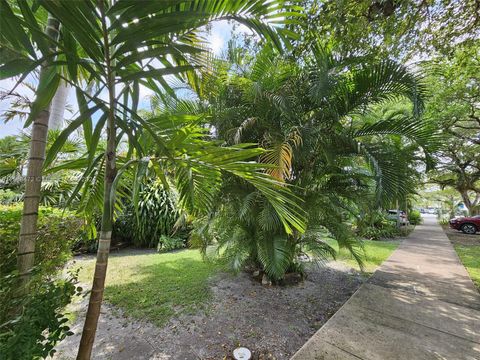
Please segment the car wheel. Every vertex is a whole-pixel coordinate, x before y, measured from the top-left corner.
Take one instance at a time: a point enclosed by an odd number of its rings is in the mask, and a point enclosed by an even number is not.
[[[461,228],[462,232],[466,234],[475,234],[477,230],[476,226],[473,224],[463,224]]]

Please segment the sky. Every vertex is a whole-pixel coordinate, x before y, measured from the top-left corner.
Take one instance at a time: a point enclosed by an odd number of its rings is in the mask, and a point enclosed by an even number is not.
[[[207,36],[207,40],[213,53],[219,57],[226,48],[227,44],[231,37],[231,33],[234,25],[226,21],[219,21],[212,24],[211,30]],[[0,138],[11,135],[19,134],[23,128],[22,122],[17,118],[5,124],[2,113],[10,107],[10,100],[0,100]],[[65,111],[65,118],[68,119],[74,118],[78,109],[76,102],[75,91],[71,89],[67,100],[67,104],[72,110],[72,112]],[[139,108],[148,107],[149,103],[149,96],[153,95],[149,89],[142,87],[140,90],[140,98]],[[0,91],[4,92],[12,89],[16,82],[14,79],[7,79],[5,80],[0,80]],[[33,92],[25,86],[20,85],[15,91],[21,95],[33,100]],[[241,25],[235,29],[235,32],[242,33],[252,33],[245,26]],[[106,99],[106,93],[99,96]],[[31,84],[35,82],[35,79],[30,79]]]

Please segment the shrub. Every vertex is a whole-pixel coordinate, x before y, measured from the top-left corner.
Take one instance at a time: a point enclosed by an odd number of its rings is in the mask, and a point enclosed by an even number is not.
[[[54,281],[47,281],[37,269],[33,273],[33,278],[37,280],[33,282],[29,294],[19,299],[12,296],[16,283],[15,272],[1,278],[0,296],[3,300],[0,304],[0,353],[2,359],[32,359],[45,358],[54,354],[54,346],[66,337],[73,334],[66,324],[68,320],[62,312],[65,306],[71,301],[73,296],[81,294],[82,289],[76,286],[77,280],[76,274],[72,274],[67,278]]]
[[[379,240],[383,238],[392,238],[396,236],[400,235],[399,229],[394,224],[390,224],[387,226],[385,226],[381,228],[373,227],[372,226],[363,228],[359,233],[359,237],[360,236],[366,239],[373,240]]]
[[[440,218],[442,219],[438,219],[440,220],[438,221],[440,225],[448,225],[449,223],[449,219],[447,218]]]
[[[55,344],[70,334],[69,329],[65,324],[67,320],[61,311],[81,289],[76,287],[76,274],[65,279],[53,280],[59,270],[71,256],[71,246],[82,231],[83,221],[70,212],[48,207],[39,207],[38,234],[36,241],[35,267],[32,272],[32,277],[29,294],[21,298],[15,297],[14,292],[16,285],[16,254],[22,211],[22,204],[8,205],[0,205],[0,354],[7,359],[29,359],[44,358],[53,353]]]
[[[408,213],[408,219],[411,225],[418,225],[422,223],[422,219],[421,214],[419,211],[413,210]]]
[[[166,235],[162,235],[159,240],[159,242],[157,246],[157,251],[160,252],[166,252],[186,247],[186,240],[182,238],[165,236]]]
[[[39,272],[45,275],[51,275],[64,265],[69,258],[71,254],[70,248],[74,242],[81,234],[83,222],[71,212],[49,207],[40,207],[39,211],[38,226],[38,236],[36,240],[36,246],[35,263],[39,268]],[[20,227],[22,208],[21,204],[14,205],[0,205],[0,275],[4,275],[8,274],[15,269],[16,261],[15,255],[17,246]]]
[[[19,201],[22,197],[22,194],[20,194],[9,189],[0,189],[0,204],[9,205],[7,204],[12,204]]]
[[[375,240],[379,240],[382,238],[392,238],[396,236],[401,235],[399,230],[396,225],[395,221],[389,220],[383,212],[379,211],[372,211],[367,214],[357,221],[357,232],[358,236],[366,239]]]
[[[172,235],[175,224],[179,216],[179,212],[177,209],[177,200],[175,194],[171,189],[169,190],[165,189],[160,181],[147,185],[139,195],[137,207],[138,215],[133,210],[131,215],[134,223],[133,230],[133,241],[135,246],[158,247],[161,235]]]

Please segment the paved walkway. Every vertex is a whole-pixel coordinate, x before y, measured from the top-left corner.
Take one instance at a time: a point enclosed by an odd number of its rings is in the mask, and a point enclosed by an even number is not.
[[[393,360],[413,360],[434,359],[457,360],[463,359],[480,360],[480,296],[456,254],[450,242],[434,218],[427,217],[423,225],[419,226],[415,230],[374,274],[343,306],[294,356],[292,360],[334,359]]]

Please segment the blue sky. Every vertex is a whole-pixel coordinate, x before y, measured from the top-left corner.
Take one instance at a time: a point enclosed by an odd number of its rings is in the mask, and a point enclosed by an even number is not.
[[[214,54],[218,56],[222,54],[226,47],[228,41],[231,37],[231,33],[234,25],[226,21],[214,22],[210,32],[207,34],[207,39]],[[23,127],[22,122],[17,119],[4,123],[3,119],[0,116],[0,138],[20,133]],[[73,90],[70,91],[67,103],[73,109],[73,114],[66,111],[65,114],[65,118],[68,119],[72,118],[77,108],[75,95]],[[143,104],[144,107],[148,106],[149,102],[148,98],[152,93],[146,88],[141,89],[141,90],[141,97],[140,108]],[[14,85],[16,81],[9,79],[11,80],[0,80],[0,91],[9,91]],[[26,95],[29,99],[33,99],[33,93],[26,86],[19,86],[16,91],[22,95]],[[0,101],[0,115],[10,107],[10,101],[5,101]],[[235,32],[245,33],[251,31],[242,25],[235,28]]]

